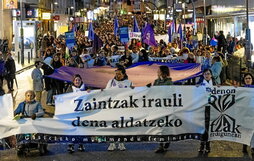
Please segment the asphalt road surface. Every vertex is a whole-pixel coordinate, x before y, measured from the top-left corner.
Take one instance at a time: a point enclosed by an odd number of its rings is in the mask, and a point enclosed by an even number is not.
[[[242,154],[242,145],[235,143],[223,141],[213,141],[211,144],[211,152],[208,154],[199,154],[197,150],[199,146],[199,141],[191,140],[183,141],[175,142],[171,143],[170,148],[166,152],[159,154],[153,152],[159,145],[155,143],[127,143],[126,145],[127,151],[119,151],[119,150],[111,152],[107,151],[108,144],[104,143],[96,144],[98,143],[89,144],[85,144],[85,148],[86,148],[84,152],[76,152],[70,155],[67,151],[67,144],[53,144],[48,147],[49,151],[46,155],[40,156],[38,150],[34,150],[30,152],[27,156],[17,157],[15,149],[0,151],[0,160],[3,161],[167,161],[231,161],[251,161],[252,157],[249,148],[248,150],[248,154]],[[77,146],[74,147],[77,149]]]

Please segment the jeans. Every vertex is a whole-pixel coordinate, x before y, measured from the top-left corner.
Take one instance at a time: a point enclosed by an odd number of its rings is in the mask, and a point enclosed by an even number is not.
[[[50,103],[51,105],[53,102],[53,90],[51,89],[47,91],[47,97],[46,104]]]

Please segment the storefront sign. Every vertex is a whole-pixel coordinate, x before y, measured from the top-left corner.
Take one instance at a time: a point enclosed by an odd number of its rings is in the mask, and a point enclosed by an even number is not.
[[[51,18],[51,13],[42,13],[42,19],[45,20],[50,20]]]
[[[59,21],[60,20],[60,16],[59,15],[55,15],[54,17],[53,15],[53,20],[55,21]]]

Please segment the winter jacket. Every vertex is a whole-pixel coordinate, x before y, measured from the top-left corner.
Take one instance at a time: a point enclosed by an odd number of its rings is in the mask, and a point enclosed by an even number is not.
[[[220,74],[222,70],[222,63],[220,62],[214,62],[216,63],[212,64],[211,68],[210,68],[212,72],[212,75],[216,83],[217,84],[221,84],[220,75]]]
[[[32,72],[33,86],[33,90],[36,91],[43,91],[44,86],[43,85],[43,76],[41,70],[37,68],[35,68]]]
[[[12,59],[8,59],[5,64],[6,71],[7,73],[6,77],[11,78],[9,79],[14,79],[15,77],[16,68],[14,59],[10,58]]]
[[[14,116],[19,114],[23,114],[24,116],[29,117],[33,115],[34,114],[36,114],[37,117],[40,117],[44,115],[44,111],[40,103],[34,100],[35,101],[33,101],[29,103],[25,102],[25,101],[20,103],[17,108],[16,108],[14,112]]]

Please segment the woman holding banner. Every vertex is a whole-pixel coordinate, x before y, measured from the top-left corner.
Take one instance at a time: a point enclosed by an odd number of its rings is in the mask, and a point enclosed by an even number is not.
[[[161,65],[163,66],[160,66],[157,72],[158,76],[158,79],[155,80],[153,84],[154,86],[158,86],[173,85],[172,78],[171,80],[169,68],[167,66]],[[170,143],[171,142],[166,142],[168,143],[160,143],[159,147],[155,150],[155,153],[161,153],[165,152],[168,147],[169,147]],[[151,84],[146,85],[149,87],[150,85]]]
[[[203,136],[203,138],[201,138],[201,140],[200,147],[198,151],[201,153],[205,153],[203,152],[209,153],[211,148],[210,147],[210,142],[208,140],[208,133],[209,123],[209,119],[208,115],[209,115],[206,111],[205,113],[205,132]],[[198,83],[198,86],[202,86],[206,88],[207,91],[211,91],[209,89],[213,87],[215,84],[216,86],[216,81],[213,79],[212,74],[212,70],[210,69],[205,69],[203,72],[203,76]]]
[[[245,73],[243,77],[243,87],[252,88],[254,88],[254,84],[253,79],[254,79],[252,74],[250,73]],[[242,151],[243,153],[247,153],[247,145],[244,144],[243,147]],[[253,156],[254,153],[254,147],[251,147],[251,152]]]
[[[73,81],[72,85],[67,88],[66,93],[76,92],[85,91],[86,89],[86,87],[82,80],[82,78],[79,74],[75,74],[77,75],[74,75],[73,79],[72,83]],[[68,149],[67,150],[71,153],[72,153],[76,150],[74,150],[74,145],[75,144],[71,143],[68,145]],[[83,144],[79,144],[78,150],[80,151],[84,151],[85,149],[84,145]]]
[[[111,88],[133,88],[133,85],[131,81],[129,80],[128,79],[128,75],[127,77],[126,71],[123,67],[119,65],[117,69],[116,71],[115,69],[115,77],[113,79],[109,80],[109,82],[107,84],[106,89]],[[111,142],[108,148],[108,151],[112,151],[116,150],[116,144],[115,142]],[[123,142],[119,142],[118,147],[118,149],[122,151],[126,150],[125,146]]]

